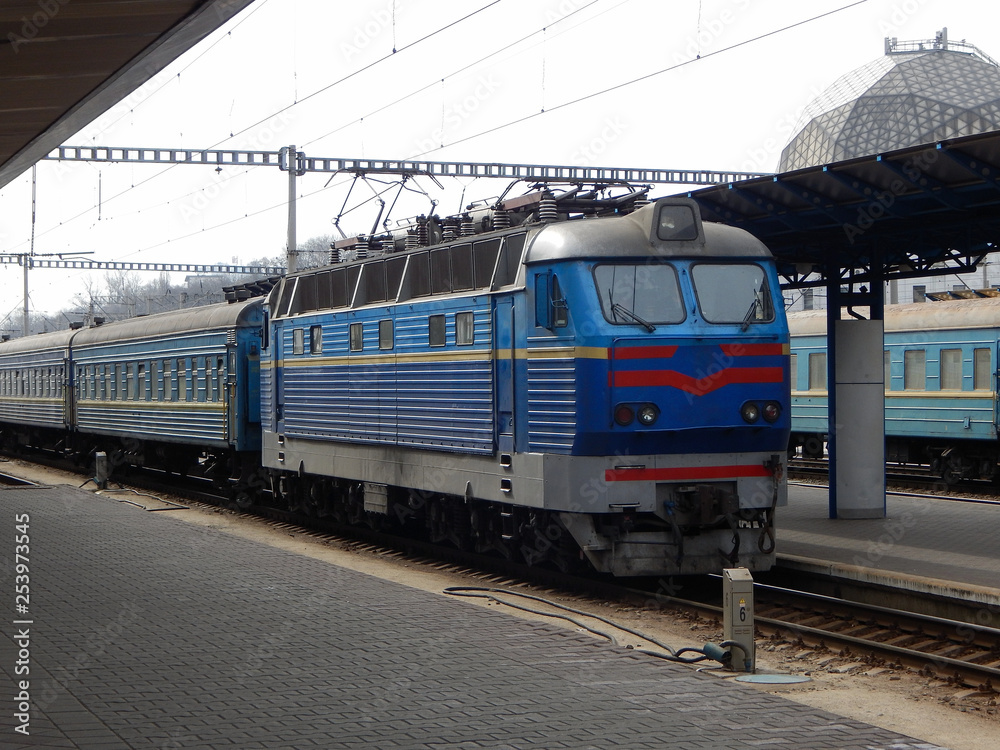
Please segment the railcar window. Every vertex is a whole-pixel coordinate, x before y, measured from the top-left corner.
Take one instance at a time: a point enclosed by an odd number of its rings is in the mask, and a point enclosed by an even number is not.
[[[595,267],[593,273],[604,316],[607,321],[617,325],[672,324],[681,322],[686,318],[676,271],[672,266],[664,264],[624,264],[602,264]]]
[[[825,352],[818,353],[810,353],[808,365],[808,390],[826,390],[827,386],[827,356]]]
[[[185,359],[181,358],[176,361],[177,401],[188,401],[187,378],[187,363]]]
[[[798,390],[798,374],[797,370],[798,366],[797,358],[798,354],[790,354],[789,366],[790,390]]]
[[[692,270],[692,278],[700,309],[706,321],[717,324],[736,323],[747,325],[760,322],[770,322],[774,320],[774,309],[764,269],[757,264],[696,264]]]
[[[429,345],[433,347],[446,346],[446,315],[433,315],[429,317]]]
[[[310,354],[321,354],[323,351],[323,346],[322,327],[318,325],[310,326]]]
[[[460,312],[456,314],[456,341],[457,345],[472,345],[474,342],[474,312]]]
[[[884,381],[884,390],[891,390],[891,359],[889,350],[884,350],[883,355],[883,367],[884,371],[883,375]]]
[[[363,351],[363,324],[359,322],[360,323],[351,323],[349,331],[349,341],[350,351]]]
[[[393,325],[393,321],[390,319],[379,321],[379,348],[383,350],[392,349],[394,344]]]
[[[201,402],[205,402],[207,395],[207,384],[208,380],[205,361],[205,357],[198,357],[196,360],[192,360],[193,368],[192,377],[193,375],[193,390],[196,391],[193,401]]]
[[[992,390],[992,374],[990,350],[984,348],[974,349],[974,382],[973,386],[975,390]]]
[[[126,392],[126,399],[135,400],[139,397],[138,395],[136,371],[136,363],[125,365],[127,387]]]
[[[217,391],[219,395],[219,401],[225,401],[225,383],[224,360],[223,358],[219,357],[216,362]]]
[[[940,386],[941,390],[962,390],[962,351],[959,349],[942,349],[940,355]]]
[[[924,390],[926,382],[926,356],[924,350],[908,350],[904,352],[904,390]]]
[[[146,363],[139,363],[137,367],[137,398],[140,400],[147,400],[146,387]]]
[[[162,364],[163,366],[163,390],[164,394],[163,401],[174,401],[173,386],[173,380],[172,369],[170,360],[164,360]]]
[[[297,328],[292,330],[292,351],[293,355],[300,355],[304,354],[304,330],[300,328]]]

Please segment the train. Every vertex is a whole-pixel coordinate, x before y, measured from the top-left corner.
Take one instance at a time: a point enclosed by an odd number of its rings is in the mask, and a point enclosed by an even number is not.
[[[234,289],[227,303],[0,342],[0,446],[42,448],[80,458],[104,450],[118,466],[144,465],[211,477],[241,508],[267,502],[309,517],[392,528],[470,549],[567,569],[586,567],[613,576],[659,576],[717,572],[726,566],[765,571],[773,565],[776,508],[787,503],[785,468],[791,423],[789,334],[773,257],[762,243],[740,229],[702,221],[695,202],[678,196],[649,201],[641,190],[610,199],[543,188],[464,216],[456,223],[420,216],[408,230],[356,242],[339,262],[277,278],[265,298]]]
[[[997,401],[997,371],[1000,348],[1000,297],[987,297],[884,306],[885,447],[887,463],[909,467],[922,467],[951,486],[963,480],[994,480],[998,477],[1000,413]],[[789,452],[813,459],[823,458],[828,431],[826,351],[826,310],[789,313],[788,317],[791,336],[792,430]]]

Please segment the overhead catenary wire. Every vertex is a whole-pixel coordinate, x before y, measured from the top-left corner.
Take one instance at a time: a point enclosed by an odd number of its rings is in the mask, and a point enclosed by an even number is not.
[[[293,107],[303,103],[343,82],[348,80],[401,53],[427,41],[453,27],[502,2],[502,0],[493,0],[484,6],[448,23],[410,43],[396,49],[395,44],[392,52],[305,96],[236,132],[208,147],[208,151],[269,121]],[[175,168],[176,164],[170,166],[143,180],[103,200],[104,205],[159,177]],[[86,215],[95,209],[91,207],[37,235],[40,237]],[[24,242],[13,247],[20,247]]]
[[[416,158],[514,126],[539,116],[557,111],[646,80],[686,65],[724,53],[863,4],[869,0],[858,0],[840,7],[782,27],[703,55],[691,60],[685,61],[582,96],[568,101],[553,105],[490,128],[426,150],[410,158]],[[374,61],[282,108],[277,110],[266,117],[234,133],[209,148],[214,148],[230,139],[242,134],[286,111],[391,58],[395,55],[430,39],[448,29],[488,9],[502,0],[494,0],[480,8],[398,49],[394,48],[392,53],[383,56]],[[173,169],[174,164],[163,170],[102,201],[102,206]],[[461,68],[449,75],[455,75],[502,51],[509,49],[534,34],[544,33],[546,27],[526,36],[475,62]],[[434,82],[369,113],[366,117],[395,105],[426,89],[443,81],[437,78]],[[39,233],[40,237],[93,211],[91,207],[51,228]],[[274,209],[270,207],[254,212],[250,212],[234,220],[217,225],[213,228],[229,225],[237,221]],[[151,249],[200,233],[195,232],[144,249]],[[346,126],[337,129],[306,143],[313,143],[334,133]],[[570,13],[567,17],[594,4],[595,1]]]
[[[728,46],[667,67],[632,79],[523,116],[507,122],[453,141],[436,148],[431,148],[410,157],[418,158],[442,149],[470,141],[528,121],[533,119],[630,86],[683,67],[733,50],[849,9],[868,2],[868,0],[857,0],[846,5],[785,26]]]

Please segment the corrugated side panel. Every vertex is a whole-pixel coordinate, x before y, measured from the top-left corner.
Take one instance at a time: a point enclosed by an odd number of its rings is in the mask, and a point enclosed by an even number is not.
[[[323,353],[315,365],[286,367],[284,373],[284,428],[287,435],[489,453],[493,452],[493,370],[490,350],[481,348],[480,341],[488,342],[491,334],[488,311],[475,311],[475,346],[429,349],[427,345],[427,314],[395,317],[395,349],[391,352],[377,350],[377,331],[366,328],[365,354],[349,353],[348,322],[323,322]],[[454,341],[454,331],[448,330],[449,341]],[[286,346],[291,347],[290,327]]]
[[[168,402],[152,407],[148,403],[140,405],[129,401],[92,401],[81,403],[78,407],[78,421],[82,431],[116,435],[146,440],[156,440],[197,444],[226,444],[224,412],[222,403]]]
[[[0,422],[61,429],[65,428],[64,419],[64,408],[63,399],[57,398],[0,397]]]
[[[529,451],[536,452],[569,453],[572,447],[576,430],[576,387],[575,360],[572,356],[564,358],[533,357],[529,348],[527,368],[528,410],[528,431]]]

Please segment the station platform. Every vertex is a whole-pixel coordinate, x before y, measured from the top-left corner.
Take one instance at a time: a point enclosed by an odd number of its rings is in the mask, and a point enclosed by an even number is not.
[[[915,495],[887,495],[886,517],[881,519],[829,519],[827,487],[789,483],[789,503],[777,511],[777,557],[780,565],[809,572],[832,573],[842,578],[877,584],[1000,608],[1000,503],[966,501]]]
[[[155,513],[69,487],[0,489],[0,552],[8,602],[0,636],[0,747],[105,750],[124,748],[526,748],[717,748],[754,747],[927,750],[935,746],[817,709],[754,688],[609,645],[582,634],[407,587],[177,519],[173,513]],[[15,534],[29,536],[30,606],[15,612]],[[31,704],[26,723],[18,715],[20,702]]]

